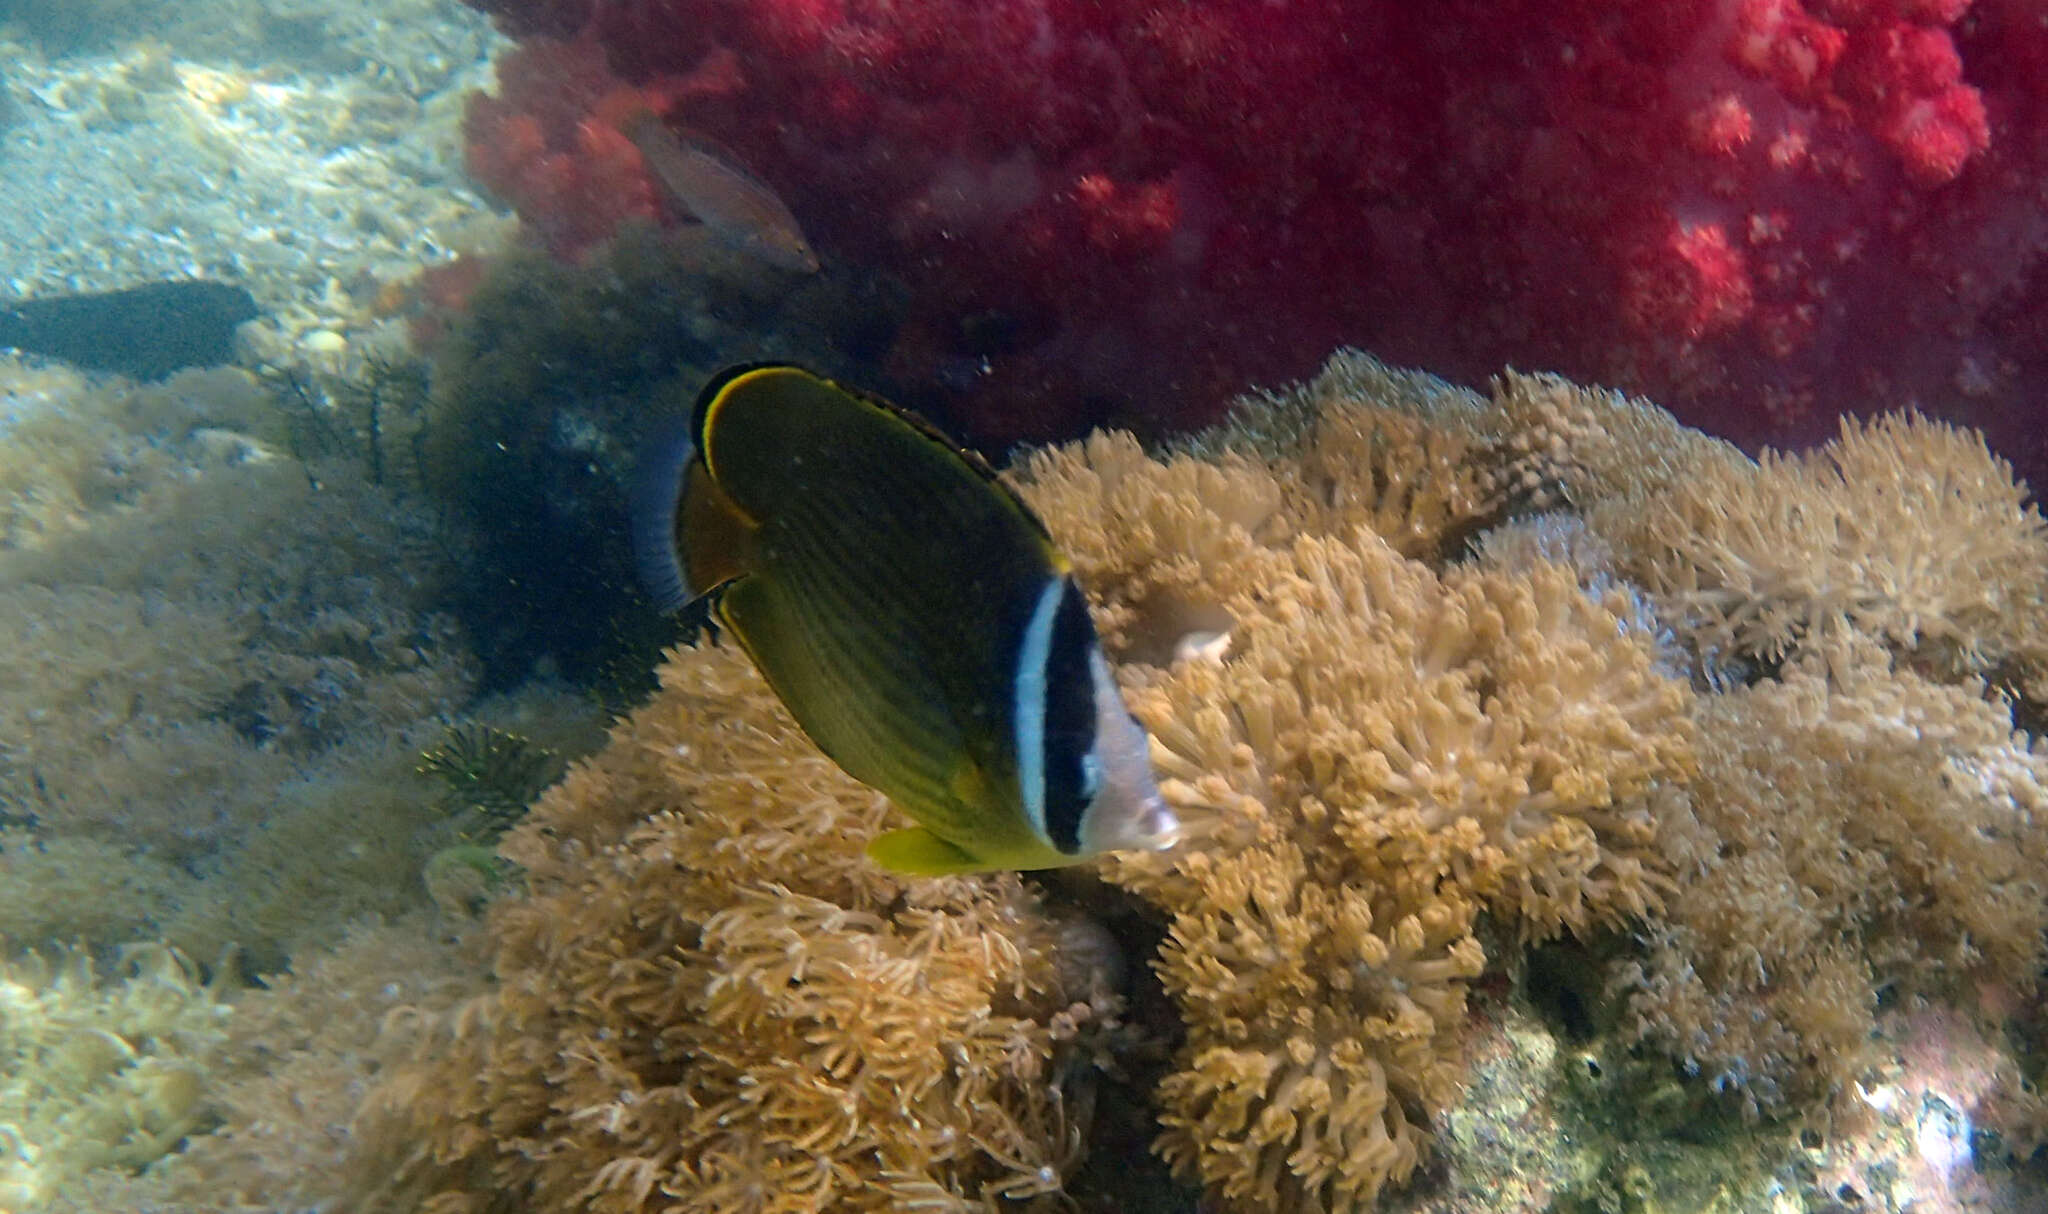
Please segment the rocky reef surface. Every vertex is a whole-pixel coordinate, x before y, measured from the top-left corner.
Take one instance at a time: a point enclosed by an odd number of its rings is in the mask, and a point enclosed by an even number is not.
[[[406,286],[422,269],[502,233],[493,212],[462,175],[458,124],[464,95],[490,81],[490,54],[498,44],[487,23],[457,6],[418,0],[371,6],[307,4],[300,0],[236,0],[230,3],[108,3],[19,4],[0,12],[0,113],[0,290],[16,298],[109,289],[167,278],[218,278],[246,286],[269,319],[249,333],[259,358],[305,353],[333,358],[400,309]]]

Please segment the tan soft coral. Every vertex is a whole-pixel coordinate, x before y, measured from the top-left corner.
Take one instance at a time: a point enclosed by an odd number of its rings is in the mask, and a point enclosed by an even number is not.
[[[1687,690],[1657,672],[1655,646],[1617,596],[1590,596],[1568,568],[1434,570],[1402,552],[1435,548],[1478,507],[1428,507],[1422,482],[1401,490],[1387,468],[1430,469],[1470,439],[1470,419],[1345,397],[1324,402],[1329,420],[1386,458],[1304,465],[1307,450],[1242,428],[1213,448],[1158,457],[1115,435],[1032,456],[1017,478],[1087,585],[1191,839],[1173,855],[1113,859],[1105,873],[1163,915],[1169,933],[1155,966],[1180,1010],[1187,1041],[1159,1093],[1162,1154],[1244,1209],[1362,1209],[1418,1166],[1431,1117],[1455,1097],[1465,988],[1485,962],[1473,924],[1491,906],[1536,936],[1618,920],[1659,903],[1658,840],[1642,806],[1651,782],[1690,770]],[[1084,993],[1058,962],[1055,924],[1015,877],[904,882],[872,867],[860,850],[894,812],[812,750],[741,657],[709,648],[674,655],[657,698],[617,728],[606,751],[573,771],[505,844],[531,891],[495,914],[499,990],[454,1021],[434,1060],[404,1070],[379,1097],[380,1154],[362,1205],[422,1194],[432,1210],[495,1210],[521,1203],[596,1209],[877,1209],[1055,1190],[1075,1159],[1083,1124],[1070,1114],[1064,1045]]]
[[[1193,436],[1155,457],[1128,433],[1097,434],[1078,444],[1036,452],[1022,463],[1017,477],[1044,518],[1060,521],[1060,540],[1094,602],[1098,627],[1111,651],[1126,662],[1166,666],[1180,641],[1213,637],[1231,625],[1207,572],[1236,562],[1248,551],[1304,534],[1347,537],[1362,526],[1406,557],[1433,558],[1496,511],[1492,455],[1484,453],[1477,423],[1485,401],[1423,374],[1391,369],[1364,355],[1344,350],[1312,381],[1285,391],[1253,394],[1242,400],[1231,424]]]
[[[1163,1155],[1244,1209],[1359,1210],[1414,1170],[1427,1140],[1426,1123],[1457,1091],[1465,988],[1485,962],[1472,925],[1481,907],[1496,906],[1535,937],[1614,921],[1656,907],[1664,888],[1655,825],[1641,805],[1654,781],[1690,771],[1689,692],[1657,671],[1655,646],[1619,595],[1591,598],[1571,570],[1539,563],[1522,572],[1471,568],[1439,573],[1405,556],[1350,509],[1307,509],[1307,496],[1249,522],[1241,502],[1265,502],[1297,472],[1234,464],[1248,445],[1219,444],[1225,463],[1200,474],[1183,455],[1155,461],[1099,440],[1034,456],[1021,487],[1093,585],[1127,586],[1152,576],[1151,536],[1197,537],[1175,550],[1174,593],[1229,624],[1223,644],[1149,647],[1178,655],[1170,665],[1124,668],[1132,709],[1152,730],[1165,792],[1183,816],[1189,839],[1175,854],[1113,857],[1107,875],[1169,914],[1170,934],[1157,965],[1189,1036],[1160,1093]],[[1206,493],[1185,491],[1199,474],[1219,479]]]
[[[1499,498],[1480,425],[1485,400],[1425,374],[1391,368],[1355,351],[1338,351],[1311,381],[1282,391],[1253,393],[1240,403],[1231,424],[1191,440],[1189,448],[1214,457],[1226,453],[1260,454],[1282,484],[1288,513],[1298,527],[1311,533],[1344,535],[1360,525],[1372,530],[1405,556],[1427,558],[1438,554],[1447,537],[1456,537],[1496,510]]]
[[[1936,646],[1947,665],[1976,671],[2006,658],[2014,607],[2048,578],[2048,533],[2007,466],[1987,453],[1980,437],[1916,417],[1891,416],[1864,425],[1847,419],[1837,440],[1809,454],[1764,456],[1754,468],[1723,467],[1714,475],[1695,475],[1653,501],[1634,496],[1597,510],[1594,521],[1632,555],[1632,570],[1711,640],[1772,657],[1797,647],[1824,651],[1853,633],[1882,639],[1906,652]]]
[[[504,848],[525,869],[530,895],[503,907],[494,922],[500,989],[459,1016],[432,1056],[385,1087],[378,1106],[382,1152],[369,1166],[359,1208],[391,1208],[400,1192],[426,1196],[430,1210],[881,1210],[998,1193],[1020,1196],[1056,1189],[1078,1143],[1064,1107],[1053,1020],[1082,994],[1061,989],[1054,928],[1014,876],[902,882],[868,863],[861,847],[894,816],[882,798],[847,777],[806,743],[745,659],[726,648],[679,653],[664,669],[664,691],[616,730],[612,744],[546,796]]]
[[[226,1002],[206,1004],[219,1029],[188,1062],[204,1082],[200,1122],[175,1151],[146,1170],[104,1168],[73,1179],[37,1209],[44,1214],[99,1214],[119,1210],[178,1211],[182,1214],[246,1214],[250,1211],[319,1208],[329,1201],[352,1144],[351,1124],[366,1089],[392,1064],[406,1057],[434,1017],[483,985],[475,948],[433,938],[421,915],[393,922],[365,920],[348,929],[337,944],[317,953],[309,949],[290,974],[273,975],[261,989],[210,992]]]
[[[1537,508],[1565,506],[1584,511],[1597,502],[1629,496],[1648,501],[1700,475],[1750,465],[1748,458],[1733,445],[1682,425],[1665,410],[1648,401],[1610,390],[1580,385],[1555,374],[1522,374],[1508,369],[1491,386],[1491,407],[1480,424],[1490,437],[1490,453],[1501,492],[1513,500]]]
[[[1484,398],[1420,372],[1393,368],[1355,350],[1340,350],[1310,381],[1279,391],[1255,391],[1240,401],[1229,423],[1181,441],[1180,448],[1218,462],[1244,456],[1259,460],[1280,484],[1286,518],[1295,529],[1312,534],[1346,535],[1363,525],[1405,556],[1426,560],[1446,555],[1443,548],[1497,513],[1502,501]]]
[[[1767,1105],[1825,1095],[1869,1033],[1877,982],[1940,991],[1989,967],[2035,965],[2041,943],[2042,759],[2012,737],[2010,712],[1964,674],[1899,661],[1914,640],[1871,613],[1843,613],[1840,641],[1746,690],[1705,695],[1670,674],[1659,622],[1629,583],[1671,551],[1639,529],[1703,486],[1757,477],[1762,466],[1643,403],[1541,377],[1504,377],[1490,410],[1476,397],[1351,356],[1300,393],[1250,402],[1234,428],[1159,454],[1114,435],[1031,455],[1014,479],[1074,561],[1188,838],[1172,854],[1115,856],[1100,870],[1165,924],[1154,966],[1185,1034],[1155,1098],[1159,1152],[1227,1209],[1360,1211],[1420,1166],[1431,1120],[1457,1097],[1467,989],[1486,963],[1474,926],[1486,912],[1526,940],[1623,928],[1649,945],[1626,984],[1644,1034]],[[386,1138],[363,1209],[422,1193],[437,1212],[569,1206],[602,1210],[915,1208],[1051,1190],[1066,1176],[1085,1122],[1066,1095],[1086,1070],[1063,1052],[1080,984],[1063,978],[1045,905],[1008,876],[905,883],[870,867],[859,850],[893,812],[810,750],[740,658],[711,649],[674,655],[662,690],[508,842],[531,887],[494,917],[499,989],[452,1021],[431,1059],[396,1076],[369,1122]],[[1573,505],[1593,524],[1528,521],[1462,560],[1465,534],[1524,505]],[[1914,483],[1913,461],[1949,449],[1920,436],[1895,451],[1894,484]],[[1708,513],[1692,520],[1730,545],[1755,523]]]
[[[206,1061],[217,1049],[228,1011],[189,960],[163,946],[136,946],[124,957],[121,979],[104,982],[95,975],[90,958],[74,951],[49,962],[36,956],[0,965],[0,1209],[42,1209],[97,1168],[139,1169],[176,1150],[185,1135],[198,1129],[208,1111]]]
[[[1228,558],[1203,563],[1198,582],[1234,624],[1223,655],[1188,655],[1171,667],[1130,670],[1132,707],[1156,734],[1155,754],[1194,840],[1225,850],[1304,832],[1338,832],[1362,851],[1384,821],[1407,820],[1434,836],[1476,829],[1473,844],[1460,843],[1454,880],[1466,894],[1496,899],[1538,936],[1643,909],[1656,900],[1642,860],[1650,854],[1649,821],[1633,805],[1656,779],[1689,771],[1688,692],[1658,671],[1655,640],[1633,625],[1632,607],[1618,593],[1594,599],[1565,568],[1540,564],[1523,573],[1460,567],[1441,574],[1402,556],[1369,530],[1343,537],[1304,536],[1276,545],[1214,546]],[[1026,487],[1058,536],[1087,535],[1104,525],[1072,502],[1048,503]],[[1198,532],[1208,508],[1199,499],[1161,497],[1153,508],[1187,515]],[[1132,876],[1171,863],[1170,857],[1129,857],[1116,861]],[[1207,529],[1223,533],[1229,522],[1211,516]]]
[[[1080,583],[1088,589],[1104,646],[1121,661],[1166,666],[1184,642],[1227,633],[1233,622],[1206,570],[1239,561],[1264,543],[1291,533],[1295,524],[1282,513],[1283,486],[1260,462],[1237,452],[1206,459],[1187,454],[1156,460],[1129,433],[1097,434],[1070,448],[1036,453],[1025,461],[1021,477],[1036,508],[1046,518],[1063,520],[1059,539]]]
[[[1842,421],[1839,437],[1814,451],[1749,459],[1732,447],[1684,428],[1657,407],[1544,376],[1507,375],[1496,384],[1520,484],[1553,487],[1612,544],[1625,572],[1663,600],[1667,614],[1701,652],[1732,651],[1774,659],[1794,650],[1824,652],[1859,636],[1876,638],[1955,673],[1982,672],[2011,662],[2022,680],[2039,679],[2048,650],[2044,584],[2048,584],[2048,527],[2008,465],[1987,450],[1980,435],[1910,414]]]
[[[1800,663],[1779,679],[1700,701],[1702,773],[1682,804],[1664,807],[1670,821],[1697,814],[1687,878],[1654,932],[1651,959],[1623,974],[1640,1030],[1724,1086],[1734,1085],[1765,1107],[1827,1098],[1865,1063],[1879,988],[1938,995],[1986,977],[2031,988],[2048,922],[2048,843],[2041,826],[2048,796],[2048,759],[2013,733],[2009,707],[1975,687],[1942,685],[1897,668],[1867,639],[1850,658]]]
[[[1478,974],[1484,958],[1470,933],[1472,907],[1448,895],[1415,914],[1362,885],[1316,881],[1300,846],[1281,842],[1224,857],[1196,856],[1178,873],[1184,896],[1200,906],[1176,914],[1157,968],[1188,1021],[1189,1039],[1175,1071],[1160,1084],[1161,1154],[1185,1173],[1200,1177],[1237,1208],[1292,1210],[1360,1209],[1370,1206],[1384,1185],[1409,1177],[1426,1147],[1429,1114],[1446,1106],[1460,1085],[1454,1034],[1464,1012],[1466,982]]]

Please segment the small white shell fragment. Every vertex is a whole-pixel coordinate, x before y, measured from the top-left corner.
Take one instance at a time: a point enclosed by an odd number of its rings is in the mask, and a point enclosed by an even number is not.
[[[330,329],[321,328],[308,332],[300,338],[300,346],[309,353],[327,355],[339,355],[347,349],[348,343],[344,336]]]
[[[1196,661],[1221,662],[1228,653],[1231,643],[1229,631],[1216,632],[1205,630],[1193,630],[1181,636],[1175,644],[1173,654],[1173,664]]]

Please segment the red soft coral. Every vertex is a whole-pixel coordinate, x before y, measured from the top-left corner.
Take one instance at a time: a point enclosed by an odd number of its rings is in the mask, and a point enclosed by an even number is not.
[[[603,47],[590,37],[567,41],[534,37],[498,63],[499,93],[470,96],[464,122],[466,165],[474,180],[510,204],[544,245],[561,257],[575,259],[616,232],[626,220],[669,218],[635,145],[621,130],[621,124],[638,113],[663,113],[681,101],[731,93],[745,86],[736,58],[728,51],[713,51],[688,72],[630,85],[613,74]]]
[[[1831,434],[1834,412],[1911,403],[2016,435],[2033,431],[2018,410],[2044,357],[2015,335],[2035,332],[2048,230],[2048,34],[2030,0],[1447,0],[1421,5],[1383,0],[1218,0],[1169,6],[1127,0],[605,0],[584,28],[624,79],[654,87],[724,51],[737,59],[744,85],[682,101],[679,117],[727,142],[783,191],[830,265],[891,271],[911,292],[891,365],[952,401],[986,441],[1046,436],[1109,419],[1159,429],[1209,420],[1234,387],[1302,375],[1340,341],[1471,380],[1513,361],[1653,393],[1689,418],[1749,442]],[[542,179],[528,127],[497,125],[478,176],[502,180],[505,160]],[[565,24],[589,0],[472,0],[512,6],[526,28]],[[596,170],[606,159],[542,120],[546,151]],[[629,183],[598,214],[642,206]]]
[[[640,94],[611,75],[602,48],[589,41],[566,42],[534,38],[499,63],[500,92],[495,96],[479,94],[470,97],[464,122],[467,167],[477,182],[509,203],[551,251],[572,259],[615,232],[628,218],[651,219],[655,213],[654,195],[635,148],[598,114],[624,108],[618,93]]]

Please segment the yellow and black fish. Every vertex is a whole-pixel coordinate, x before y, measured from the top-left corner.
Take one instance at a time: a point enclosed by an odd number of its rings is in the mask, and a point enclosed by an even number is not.
[[[1035,516],[981,461],[908,412],[790,365],[747,365],[723,371],[699,395],[690,435],[653,454],[636,508],[636,550],[657,600],[668,610],[695,603],[735,636],[806,733],[846,772],[886,794],[920,824],[881,835],[867,849],[876,862],[900,872],[943,873],[1058,867],[1110,851],[1171,847],[1180,826],[1156,789],[1144,732],[1125,708],[1069,566]]]

